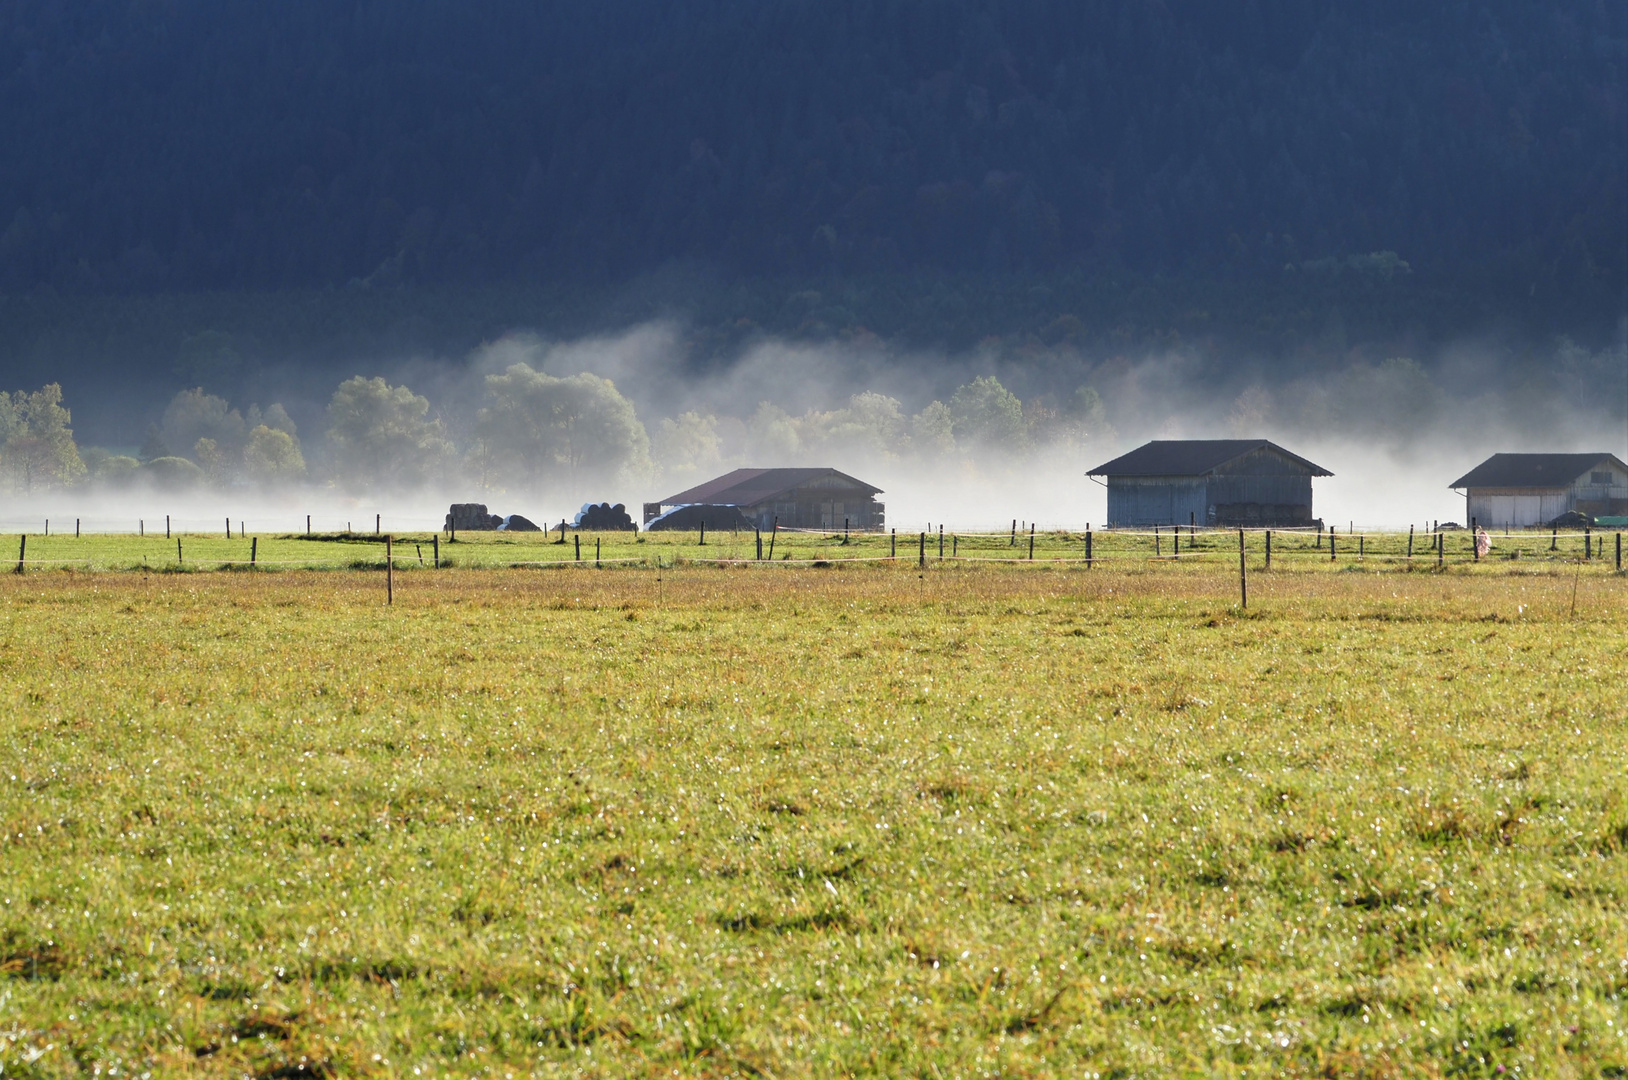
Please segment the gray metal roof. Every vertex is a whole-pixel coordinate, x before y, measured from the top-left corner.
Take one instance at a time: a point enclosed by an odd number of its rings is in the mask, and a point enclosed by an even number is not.
[[[1451,484],[1449,488],[1514,488],[1518,487],[1561,488],[1568,487],[1586,472],[1607,461],[1615,463],[1619,468],[1628,469],[1627,465],[1608,452],[1591,453],[1497,453]]]
[[[1313,476],[1332,476],[1331,472],[1267,440],[1154,440],[1088,472],[1089,476],[1199,476],[1208,474],[1228,463],[1257,450],[1268,450],[1300,466]]]
[[[754,506],[816,479],[833,477],[846,482],[845,486],[868,495],[880,493],[880,489],[831,468],[790,468],[756,469],[742,468],[662,500],[661,505],[673,505],[699,503],[738,506]]]

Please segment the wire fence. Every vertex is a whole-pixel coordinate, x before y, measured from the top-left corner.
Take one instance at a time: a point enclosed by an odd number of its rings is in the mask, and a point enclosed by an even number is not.
[[[924,569],[936,566],[1068,566],[1082,568],[1180,568],[1223,564],[1253,571],[1361,567],[1419,570],[1579,563],[1622,572],[1622,532],[1587,529],[1530,529],[1481,534],[1467,530],[1226,529],[1185,526],[1133,529],[1029,530],[878,532],[788,529],[715,533],[576,533],[570,542],[557,533],[482,533],[456,541],[437,533],[391,533],[377,532],[249,534],[246,527],[182,533],[171,520],[165,533],[96,533],[79,526],[73,533],[18,532],[14,571],[83,569],[89,571],[481,569],[666,569],[683,565],[726,567],[897,566]]]

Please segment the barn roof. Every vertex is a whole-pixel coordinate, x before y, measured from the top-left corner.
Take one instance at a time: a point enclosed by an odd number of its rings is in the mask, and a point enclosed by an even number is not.
[[[1608,460],[1627,470],[1627,465],[1608,452],[1591,453],[1496,453],[1451,484],[1449,488],[1486,487],[1500,488],[1513,487],[1539,487],[1560,488],[1568,486],[1584,473]]]
[[[673,505],[699,503],[739,506],[757,505],[813,480],[834,477],[869,495],[880,493],[880,489],[831,468],[786,468],[758,469],[742,468],[662,500],[662,505]]]
[[[1313,476],[1332,476],[1331,472],[1267,440],[1252,439],[1248,440],[1155,440],[1090,471],[1087,475],[1144,477],[1161,476],[1203,476],[1251,452],[1263,449],[1269,450],[1302,466]]]

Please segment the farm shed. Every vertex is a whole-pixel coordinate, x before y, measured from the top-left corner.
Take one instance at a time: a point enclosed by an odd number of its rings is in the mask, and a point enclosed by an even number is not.
[[[735,508],[758,528],[770,528],[777,519],[781,526],[790,528],[841,529],[845,521],[855,530],[881,529],[885,522],[883,505],[874,498],[882,490],[831,468],[781,468],[773,469],[740,469],[657,502],[644,504],[644,520],[647,525],[664,514],[683,506],[704,505]]]
[[[1628,466],[1611,453],[1497,453],[1448,486],[1465,493],[1467,519],[1487,527],[1525,527],[1546,524],[1571,511],[1591,517],[1612,517],[1628,515]]]
[[[1329,471],[1266,440],[1154,440],[1087,473],[1107,478],[1109,526],[1124,527],[1197,523],[1212,526],[1313,526],[1321,523],[1312,516],[1312,478],[1331,476]]]

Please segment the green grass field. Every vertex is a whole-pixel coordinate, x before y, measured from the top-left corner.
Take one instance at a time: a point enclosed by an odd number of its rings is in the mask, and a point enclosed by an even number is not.
[[[29,538],[42,559],[77,543],[99,567],[148,565],[150,573],[87,573],[83,562],[0,576],[0,1076],[234,1076],[1628,1076],[1628,618],[1628,579],[1530,536],[1528,553],[1470,564],[1462,533],[1456,564],[1346,559],[1306,554],[1251,578],[1249,611],[1237,610],[1235,535],[1190,561],[1106,560],[1014,566],[930,561],[768,568],[693,564],[695,541],[601,544],[607,568],[498,569],[550,548],[493,537],[441,547],[453,570],[401,568],[390,608],[378,570],[299,570],[296,563],[379,565],[376,543],[265,538],[261,556],[287,555],[280,573],[172,573],[161,538]],[[846,547],[816,536],[789,543],[796,560],[885,554],[877,537]],[[226,562],[246,541],[196,537],[195,569]],[[1057,536],[1036,558],[1066,557],[1080,538]],[[988,556],[1015,552],[1007,538],[986,538]]]

